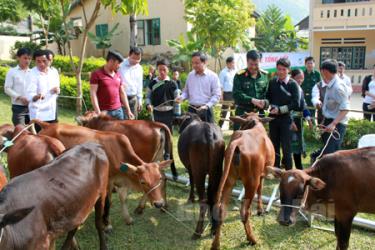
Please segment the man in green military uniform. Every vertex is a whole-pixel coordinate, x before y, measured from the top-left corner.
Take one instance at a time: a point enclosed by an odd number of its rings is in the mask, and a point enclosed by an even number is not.
[[[312,90],[316,83],[320,82],[321,80],[321,76],[319,72],[315,68],[315,61],[313,57],[306,57],[305,60],[305,65],[306,69],[304,72],[304,80],[301,86],[305,95],[305,99],[308,107],[313,107],[312,98]],[[315,109],[309,109],[313,121],[316,125],[314,117],[315,118],[316,117],[315,113]]]
[[[259,112],[260,114],[264,114],[264,110],[260,107],[264,107],[265,98],[268,87],[268,72],[260,69],[259,67],[261,56],[257,51],[251,50],[246,54],[247,62],[247,68],[239,71],[234,77],[233,90],[233,98],[235,102],[236,108],[235,115],[242,115],[246,112]],[[234,130],[239,130],[239,124],[234,124]]]

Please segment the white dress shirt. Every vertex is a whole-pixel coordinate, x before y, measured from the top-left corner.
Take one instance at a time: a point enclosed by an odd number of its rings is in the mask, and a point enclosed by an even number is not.
[[[345,84],[348,94],[349,98],[350,97],[353,91],[350,77],[344,74],[343,74],[342,78],[340,75],[339,77]]]
[[[320,82],[319,82],[315,84],[312,90],[311,99],[311,101],[314,107],[316,107],[317,104],[321,102],[320,99],[320,92],[318,86],[319,83],[320,85]],[[322,82],[322,86],[323,88],[327,86],[327,85],[322,79],[321,83]]]
[[[122,79],[122,81],[125,87],[126,93],[129,96],[135,96],[136,94],[139,103],[142,103],[143,94],[142,89],[143,91],[143,69],[141,65],[139,64],[134,65],[130,65],[129,61],[130,60],[126,59],[121,63],[119,70],[120,75]]]
[[[52,95],[51,90],[56,87],[60,87],[60,80],[58,72],[55,68],[48,68],[48,71],[45,73],[38,70],[37,67],[34,67],[29,74],[27,79],[28,83],[27,92],[27,97],[29,101],[29,105],[30,119],[39,119],[43,121],[51,121],[56,119],[56,112],[57,100],[58,94],[54,93]],[[45,96],[43,100],[40,99],[34,102],[32,99],[36,94],[41,94]]]
[[[198,106],[205,105],[211,107],[219,101],[221,97],[221,92],[219,79],[216,73],[206,68],[201,76],[194,71],[190,72],[187,78],[185,88],[184,88],[181,96],[182,100],[188,99],[190,104]]]
[[[17,100],[15,100],[19,97],[26,97],[26,82],[27,84],[26,78],[30,71],[29,67],[25,70],[21,69],[18,64],[16,67],[10,69],[7,74],[6,77],[5,81],[4,90],[7,95],[11,97],[12,103],[12,104],[25,106],[21,101]]]
[[[221,88],[223,91],[224,92],[232,92],[233,88],[233,80],[236,73],[236,70],[234,69],[230,69],[227,67],[226,67],[220,72],[219,76],[221,87]]]

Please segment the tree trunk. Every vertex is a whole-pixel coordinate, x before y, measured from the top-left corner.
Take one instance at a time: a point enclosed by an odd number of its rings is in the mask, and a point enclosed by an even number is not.
[[[137,31],[136,16],[135,14],[131,14],[129,17],[130,25],[130,47],[136,47],[137,45]]]

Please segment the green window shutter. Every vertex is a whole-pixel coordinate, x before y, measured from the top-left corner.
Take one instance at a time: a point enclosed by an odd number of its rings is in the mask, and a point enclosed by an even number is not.
[[[108,24],[99,24],[97,25],[96,26],[96,36],[101,38],[105,37],[108,33]],[[95,47],[98,49],[102,49],[102,46],[98,45]]]
[[[155,45],[160,45],[160,18],[156,19],[153,19],[152,22],[152,44]]]

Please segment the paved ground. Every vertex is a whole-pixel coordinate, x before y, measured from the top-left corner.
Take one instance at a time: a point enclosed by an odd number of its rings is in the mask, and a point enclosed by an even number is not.
[[[355,110],[362,111],[363,97],[358,93],[351,95],[351,110]],[[363,119],[363,114],[358,112],[350,112],[349,115],[351,118],[362,119]]]

